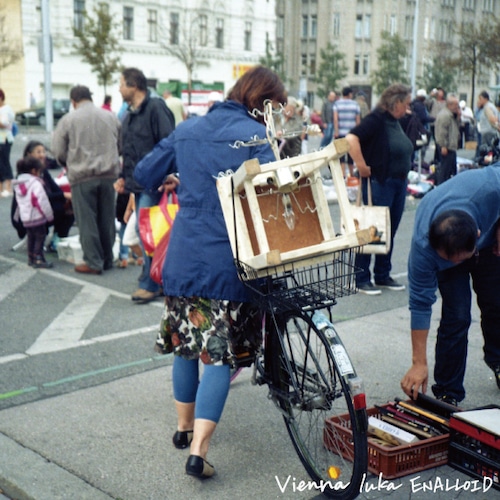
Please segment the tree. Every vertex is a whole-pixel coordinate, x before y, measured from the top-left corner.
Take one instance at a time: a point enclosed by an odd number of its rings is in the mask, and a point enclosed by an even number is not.
[[[99,85],[103,85],[105,95],[107,92],[107,86],[113,83],[113,75],[121,70],[120,54],[124,49],[120,46],[119,31],[119,23],[114,21],[106,4],[100,4],[93,9],[93,18],[86,11],[84,14],[84,20],[82,28],[73,27],[73,33],[76,38],[74,45],[75,49],[81,54],[82,60],[91,66],[92,72],[96,73]]]
[[[178,25],[171,22],[168,32],[160,27],[160,31],[165,32],[160,34],[160,45],[171,55],[183,63],[187,72],[187,80],[188,104],[191,105],[192,79],[194,70],[198,67],[210,65],[204,58],[204,50],[200,45],[199,40],[202,29],[206,29],[205,24],[201,22],[201,16],[191,17],[185,9],[183,19],[184,21],[182,30],[178,31]]]
[[[450,52],[450,48],[448,44],[437,44],[431,61],[424,64],[424,69],[423,76],[418,81],[418,86],[429,90],[438,87],[444,88],[446,92],[456,88],[456,79],[457,73],[456,68],[449,64],[447,54]]]
[[[381,32],[382,42],[377,51],[378,70],[371,73],[371,80],[376,92],[380,95],[386,87],[394,83],[398,83],[409,84],[409,78],[407,73],[404,69],[404,60],[407,56],[407,50],[404,42],[398,34],[392,35],[386,31]]]
[[[500,49],[495,41],[498,37],[498,31],[500,28],[500,22],[495,18],[488,18],[476,27],[473,23],[464,23],[454,27],[455,37],[458,42],[449,53],[444,62],[455,70],[459,70],[462,74],[470,76],[471,92],[471,108],[474,104],[476,80],[484,69],[490,70],[499,68],[500,62]]]
[[[335,90],[339,82],[347,76],[348,70],[345,60],[345,54],[341,53],[336,47],[329,42],[325,49],[320,49],[320,63],[318,68],[316,77],[314,79],[317,84],[317,95],[322,99],[326,98],[330,91]]]
[[[2,14],[0,16],[0,71],[5,68],[13,64],[23,57],[22,45],[20,40],[13,40],[11,35],[6,31],[7,25],[6,16]]]
[[[260,58],[259,62],[261,65],[270,69],[276,73],[284,83],[288,80],[283,70],[284,59],[282,54],[275,54],[273,46],[268,37],[266,37],[266,52],[265,56]]]

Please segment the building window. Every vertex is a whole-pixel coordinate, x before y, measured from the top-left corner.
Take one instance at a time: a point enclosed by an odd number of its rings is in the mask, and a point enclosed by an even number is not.
[[[464,10],[475,10],[475,0],[464,0],[464,4],[463,6]]]
[[[85,0],[74,0],[74,28],[79,30],[83,29],[84,25],[85,2]]]
[[[333,33],[332,33],[334,37],[339,37],[340,35],[340,13],[334,13],[332,23]]]
[[[283,38],[284,36],[284,16],[280,15],[278,15],[276,21],[276,37],[279,38]]]
[[[494,9],[494,0],[483,0],[483,12],[493,13]]]
[[[356,14],[355,33],[355,37],[357,38],[361,38],[362,34],[362,16],[363,15],[359,14],[357,16]]]
[[[392,15],[391,15],[389,23],[389,28],[388,30],[390,35],[393,36],[396,34],[397,27],[397,23],[396,16]]]
[[[363,15],[359,14],[356,16],[355,31],[355,37],[359,39],[360,38],[370,38],[371,34],[371,15]]]
[[[202,46],[207,46],[208,42],[208,19],[206,15],[201,15],[199,16],[200,44]]]
[[[216,48],[221,49],[225,48],[224,47],[224,20],[221,18],[217,18],[216,21]]]
[[[317,36],[317,17],[316,15],[312,15],[311,18],[311,38],[315,39]]]
[[[412,38],[413,26],[413,17],[411,16],[405,16],[404,38],[408,40]]]
[[[361,59],[359,54],[356,54],[354,58],[354,71],[353,71],[355,75],[359,75],[360,73],[360,59]]]
[[[363,57],[363,67],[362,69],[363,75],[368,75],[370,71],[369,66],[369,55],[367,54],[366,53]]]
[[[250,22],[245,22],[244,46],[244,51],[251,51],[251,43],[252,27],[252,23]]]
[[[363,34],[364,38],[370,38],[371,36],[371,15],[369,14],[365,14],[364,19],[364,27]]]
[[[309,60],[309,75],[315,75],[316,73],[317,68],[316,67],[316,56],[315,54],[311,54]]]
[[[303,15],[302,18],[302,36],[303,38],[307,38],[308,36],[308,17],[307,15]]]
[[[131,7],[123,7],[123,38],[126,40],[134,40],[134,9]]]
[[[179,43],[179,14],[177,13],[170,13],[170,45],[178,45]]]
[[[158,40],[158,34],[157,11],[155,10],[148,10],[148,41],[151,42],[157,42]]]
[[[308,61],[307,54],[301,54],[301,76],[307,76],[307,75],[308,67],[307,69]]]

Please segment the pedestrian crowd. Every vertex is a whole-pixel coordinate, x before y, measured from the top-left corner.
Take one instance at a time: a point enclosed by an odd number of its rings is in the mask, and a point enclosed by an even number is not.
[[[27,236],[28,264],[36,268],[50,268],[43,251],[49,225],[59,239],[67,236],[75,219],[84,259],[73,268],[78,273],[99,275],[113,267],[117,218],[120,225],[118,266],[124,268],[134,261],[142,267],[137,289],[130,295],[133,302],[142,305],[164,295],[164,306],[155,348],[163,353],[175,353],[172,375],[177,422],[172,439],[175,449],[190,448],[185,473],[201,478],[211,477],[216,470],[207,457],[211,440],[221,417],[229,389],[230,368],[236,365],[233,340],[236,333],[256,331],[257,312],[237,274],[216,187],[216,177],[253,158],[264,164],[275,160],[307,153],[308,125],[312,124],[322,133],[321,148],[335,139],[345,139],[350,150],[341,163],[345,177],[358,177],[365,205],[370,191],[373,205],[390,207],[390,250],[383,255],[357,254],[357,290],[368,296],[381,295],[383,289],[399,293],[407,288],[391,276],[394,239],[404,212],[408,179],[417,150],[435,142],[436,187],[424,196],[417,209],[408,265],[408,279],[412,364],[401,380],[401,387],[411,398],[427,390],[429,375],[426,353],[432,306],[438,289],[443,302],[436,346],[433,392],[437,398],[455,405],[465,398],[464,382],[473,289],[481,312],[485,362],[492,370],[500,390],[500,267],[500,163],[457,175],[457,149],[474,139],[490,148],[498,142],[499,114],[485,90],[480,93],[475,112],[455,95],[440,89],[419,89],[412,100],[412,88],[396,82],[385,89],[372,109],[366,92],[348,87],[328,93],[321,110],[310,110],[301,100],[288,96],[277,74],[259,65],[246,72],[226,95],[212,92],[206,116],[188,118],[180,99],[167,90],[161,97],[151,95],[144,73],[135,67],[122,70],[119,87],[124,104],[116,116],[111,109],[111,98],[107,95],[102,106],[94,105],[90,88],[73,86],[69,96],[74,110],[61,118],[54,132],[51,148],[53,157],[66,170],[70,193],[50,182],[45,145],[30,141],[13,177],[9,159],[13,136],[14,115],[0,89],[0,194],[8,198],[14,192],[12,220],[20,237]],[[139,230],[139,211],[159,204],[167,184],[177,192],[180,207],[170,235],[167,257],[162,266],[162,285],[151,278],[152,257],[145,253]],[[279,143],[277,150],[264,142],[245,148],[227,147],[246,138],[267,137],[261,112],[269,101],[277,111],[274,125]]]

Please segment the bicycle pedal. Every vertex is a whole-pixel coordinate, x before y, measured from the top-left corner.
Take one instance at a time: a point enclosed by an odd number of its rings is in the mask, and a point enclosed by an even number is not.
[[[251,366],[254,363],[255,359],[255,354],[253,354],[249,352],[242,352],[244,353],[239,353],[235,354],[235,364],[238,368]]]

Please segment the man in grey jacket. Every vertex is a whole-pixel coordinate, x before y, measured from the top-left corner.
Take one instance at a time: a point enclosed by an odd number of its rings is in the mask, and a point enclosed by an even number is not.
[[[460,138],[460,112],[459,101],[456,95],[450,93],[446,99],[446,107],[441,110],[437,116],[435,123],[435,132],[436,146],[439,150],[441,160],[437,169],[436,180],[437,185],[441,184],[456,174],[457,151]]]
[[[70,98],[74,111],[64,116],[59,122],[54,132],[52,147],[55,157],[60,164],[66,167],[72,195],[72,203],[79,230],[84,262],[75,266],[75,271],[80,273],[99,274],[112,267],[113,257],[113,247],[115,240],[115,193],[113,184],[120,171],[120,123],[114,114],[95,106],[92,101],[90,90],[84,86],[74,86],[70,92]]]

